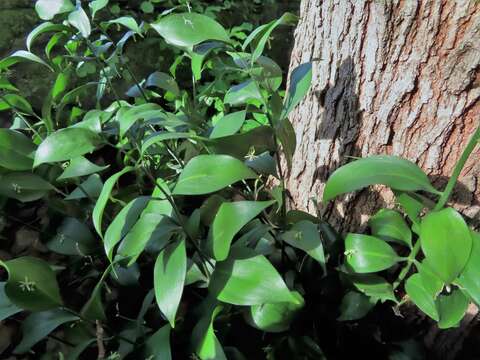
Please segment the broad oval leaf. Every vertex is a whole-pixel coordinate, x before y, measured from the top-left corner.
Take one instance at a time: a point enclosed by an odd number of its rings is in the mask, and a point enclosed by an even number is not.
[[[141,151],[143,155],[151,146],[161,143],[164,141],[169,140],[182,139],[195,138],[194,134],[188,133],[180,133],[164,131],[156,132],[146,138],[142,144]]]
[[[349,233],[345,240],[345,252],[346,262],[356,273],[368,273],[381,271],[389,268],[399,261],[399,258],[391,246],[384,241],[375,237],[366,235]]]
[[[480,306],[480,239],[480,234],[477,232],[471,232],[472,242],[472,251],[469,259],[465,267],[460,275],[456,281],[457,284],[463,288],[465,292],[469,295],[478,306]]]
[[[469,299],[463,293],[460,289],[454,289],[451,294],[445,295],[439,295],[436,300],[436,304],[439,316],[438,327],[441,329],[446,329],[458,326],[464,315],[468,307]]]
[[[432,269],[447,285],[455,280],[461,273],[468,261],[470,257],[472,246],[472,239],[470,231],[461,214],[452,208],[447,208],[440,211],[430,213],[423,219],[420,229],[420,238],[422,250]]]
[[[173,329],[175,326],[175,318],[183,291],[185,280],[187,265],[186,256],[185,239],[169,246],[158,255],[155,265],[154,272],[154,279],[155,297],[158,305],[161,311],[168,320]]]
[[[426,314],[433,319],[437,321],[439,320],[439,315],[435,304],[435,300],[436,294],[432,293],[429,289],[425,287],[421,276],[417,273],[409,277],[405,284],[405,289],[410,299]]]
[[[99,235],[103,238],[102,231],[102,224],[103,214],[106,206],[109,199],[114,186],[120,177],[126,173],[135,170],[131,167],[126,167],[110,177],[105,183],[100,194],[93,210],[92,216],[93,222],[95,229]]]
[[[55,274],[48,264],[44,261],[37,258],[29,257],[21,257],[15,259],[3,262],[0,261],[0,265],[4,267],[7,271],[9,276],[5,288],[5,292],[12,303],[25,310],[36,311],[41,311],[50,309],[59,306],[62,302]]]
[[[74,218],[65,217],[62,224],[57,230],[57,235],[52,238],[46,245],[51,251],[65,255],[85,256],[92,253],[97,248],[98,244],[90,231],[89,227],[84,223]]]
[[[229,114],[228,114],[218,120],[218,121],[210,134],[209,138],[212,139],[233,135],[239,131],[245,121],[246,111],[239,111]]]
[[[336,320],[343,321],[351,321],[358,320],[366,316],[371,309],[375,306],[378,300],[374,298],[370,298],[361,293],[354,291],[350,291],[345,294],[340,305],[340,315]]]
[[[257,255],[244,247],[233,250],[229,259],[217,264],[210,281],[210,292],[223,302],[236,305],[258,305],[270,303],[276,303],[289,302],[298,303],[298,299],[294,298],[281,276],[264,255]]]
[[[104,166],[99,166],[91,162],[83,156],[78,157],[74,158],[70,161],[65,169],[61,175],[56,180],[63,180],[68,179],[85,176],[100,172],[108,168],[110,165]]]
[[[13,315],[22,311],[23,310],[13,304],[7,296],[5,291],[5,287],[6,283],[4,282],[0,282],[0,321],[2,321]]]
[[[232,86],[225,95],[224,102],[233,106],[243,105],[253,100],[260,101],[263,99],[258,87],[253,80],[248,80],[240,84]]]
[[[59,162],[69,160],[93,151],[99,144],[101,140],[98,134],[89,130],[81,128],[66,128],[57,131],[46,138],[39,146],[35,154],[34,167],[36,167],[44,163]]]
[[[35,5],[35,9],[37,13],[42,20],[48,20],[52,19],[55,15],[71,11],[76,9],[70,0],[38,0]]]
[[[411,240],[412,236],[411,231],[409,227],[400,213],[394,210],[388,209],[380,209],[369,221],[369,225],[372,231],[372,235],[382,238],[388,241],[398,242],[411,248],[412,246]]]
[[[285,303],[280,303],[257,305],[251,306],[247,311],[245,317],[246,322],[252,326],[262,331],[275,333],[280,332],[287,331],[298,312],[304,307],[304,298],[296,291],[291,294],[298,299],[298,303],[293,303],[289,302]]]
[[[145,85],[146,88],[155,87],[168,91],[172,93],[176,96],[180,96],[180,90],[177,83],[174,78],[167,74],[162,72],[155,72],[150,74],[146,80]]]
[[[22,202],[28,202],[37,200],[46,195],[49,191],[53,189],[53,186],[41,177],[31,172],[12,172],[4,175],[0,175],[0,195],[7,196],[5,197],[16,199]]]
[[[80,320],[77,316],[72,314],[69,312],[59,309],[52,310],[30,314],[22,323],[22,332],[23,336],[21,341],[13,351],[16,354],[22,354],[27,352],[37,343],[46,337],[59,326],[66,323]]]
[[[424,190],[436,194],[440,193],[430,184],[427,176],[417,165],[410,161],[396,156],[371,156],[347,164],[339,168],[331,175],[326,184],[323,196],[323,201],[326,202],[341,194],[358,190],[371,185],[380,184],[386,185],[395,190],[410,191]]]
[[[249,222],[265,209],[273,204],[275,201],[239,201],[235,202],[226,202],[222,203],[214,219],[208,239],[207,244],[208,251],[213,255],[213,258],[219,261],[225,260],[228,256],[231,243],[235,235]]]
[[[396,302],[398,302],[394,294],[393,286],[383,278],[375,274],[349,274],[348,277],[352,282],[356,289],[368,296],[372,298],[381,300],[383,302],[389,300]]]
[[[87,15],[81,6],[78,6],[76,10],[70,13],[68,17],[68,21],[71,25],[77,29],[84,38],[88,38],[90,36],[91,32],[91,26],[90,21]]]
[[[0,167],[6,168],[6,169],[18,171],[27,170],[31,170],[33,166],[33,154],[36,148],[30,139],[21,133],[10,129],[0,129]]]
[[[226,155],[199,155],[189,161],[180,175],[173,193],[175,195],[199,195],[211,193],[219,190],[238,181],[246,179],[252,179],[257,177],[255,173],[251,170],[241,161],[233,157]]]
[[[92,199],[94,201],[100,196],[102,189],[104,185],[99,175],[97,174],[92,174],[67,196],[64,200],[76,200],[88,198]]]
[[[111,20],[107,23],[112,24],[119,24],[124,26],[135,33],[141,34],[142,32],[136,21],[133,17],[129,16],[124,16],[113,20]]]
[[[312,63],[304,63],[295,68],[292,72],[290,76],[290,83],[287,95],[282,109],[281,118],[286,118],[291,111],[300,103],[307,93],[309,91],[312,79]]]
[[[230,42],[230,38],[224,28],[216,21],[204,15],[195,13],[182,13],[180,14],[173,14],[162,18],[156,22],[151,24],[152,28],[156,30],[166,41],[173,45],[188,48],[208,40],[216,40],[226,42]]]
[[[163,109],[159,105],[152,103],[148,103],[136,106],[133,106],[129,108],[125,107],[120,109],[117,114],[117,120],[119,124],[120,132],[120,136],[123,137],[132,126],[138,121],[142,119],[146,121],[151,119],[163,117]]]

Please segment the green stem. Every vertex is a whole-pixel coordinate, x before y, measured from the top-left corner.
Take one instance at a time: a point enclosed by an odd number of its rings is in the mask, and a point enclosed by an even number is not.
[[[447,202],[453,190],[463,168],[470,155],[476,146],[480,138],[480,126],[478,126],[475,132],[469,141],[462,154],[459,160],[456,164],[453,172],[448,182],[446,187],[433,210],[437,211],[443,208]]]
[[[394,282],[393,287],[394,290],[398,287],[405,278],[409,271],[417,256],[419,252],[421,247],[421,243],[420,239],[418,239],[413,248],[408,258],[407,263],[400,273],[396,281]]]

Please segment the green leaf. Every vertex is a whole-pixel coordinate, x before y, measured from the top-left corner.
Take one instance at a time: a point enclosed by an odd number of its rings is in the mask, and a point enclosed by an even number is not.
[[[192,341],[195,353],[200,360],[227,360],[221,344],[215,334],[213,323],[218,314],[224,309],[221,305],[214,307],[205,314],[195,326],[192,332]]]
[[[78,157],[74,158],[70,161],[65,169],[61,175],[56,180],[63,180],[68,179],[85,176],[100,172],[108,168],[110,165],[103,166],[99,166],[91,162],[83,156]]]
[[[35,5],[35,9],[37,13],[42,20],[51,20],[55,15],[71,11],[75,9],[74,5],[72,4],[70,0],[38,0]]]
[[[187,265],[186,257],[185,240],[182,240],[168,247],[159,254],[156,261],[154,271],[154,279],[155,297],[158,305],[161,311],[168,320],[173,329],[175,326],[175,318],[183,291],[185,280]]]
[[[472,242],[472,251],[469,259],[464,269],[460,275],[456,282],[473,300],[479,307],[480,305],[480,238],[480,234],[476,232],[471,232]]]
[[[345,240],[345,250],[346,262],[356,273],[368,273],[382,271],[394,265],[400,259],[392,248],[392,247],[382,240],[372,236],[349,233]]]
[[[320,264],[325,272],[326,271],[325,256],[322,242],[320,237],[320,233],[317,225],[307,220],[301,220],[293,225],[290,230],[281,235],[281,239],[293,247],[303,250]]]
[[[84,305],[80,313],[82,317],[87,319],[91,321],[106,321],[106,316],[102,300],[102,291],[106,279],[114,267],[114,263],[111,263],[105,270],[95,287],[87,302]]]
[[[28,51],[31,51],[31,47],[34,41],[41,35],[48,32],[54,32],[69,31],[70,29],[66,26],[59,24],[55,24],[51,22],[47,21],[47,22],[42,23],[36,27],[31,31],[27,37],[26,42],[26,44]]]
[[[49,65],[43,60],[39,57],[30,52],[22,50],[18,50],[9,56],[5,58],[0,61],[0,70],[6,69],[15,64],[19,62],[30,61],[38,63],[47,67],[53,72],[53,70],[50,65]]]
[[[41,311],[50,309],[59,306],[62,302],[55,274],[48,264],[44,261],[37,258],[29,257],[20,257],[15,259],[3,262],[0,261],[0,265],[4,267],[7,271],[9,276],[5,289],[6,294],[12,303],[25,310],[36,311]]]
[[[256,61],[262,54],[267,43],[274,29],[281,25],[295,25],[298,19],[298,17],[291,13],[286,12],[280,18],[260,27],[249,35],[242,46],[244,50],[251,43],[253,44],[252,48],[254,48],[252,55],[252,62]]]
[[[6,94],[0,96],[0,111],[12,109],[12,110],[31,115],[34,114],[33,110],[29,102],[23,97],[19,95],[15,94]]]
[[[108,5],[109,1],[110,0],[94,0],[89,3],[89,7],[91,11],[92,20],[93,19],[94,19],[97,12],[104,8]]]
[[[57,235],[52,238],[46,245],[48,249],[59,254],[68,255],[85,256],[95,251],[98,245],[90,230],[86,224],[74,218],[65,217],[62,224],[57,230]]]
[[[217,40],[229,43],[230,39],[224,28],[214,20],[204,15],[193,13],[182,13],[180,14],[173,14],[162,18],[156,22],[151,24],[152,28],[155,30],[169,43],[176,46],[189,48],[208,40]]]
[[[356,289],[368,296],[377,299],[381,300],[383,302],[389,300],[396,302],[398,302],[394,294],[392,284],[388,283],[384,278],[375,274],[349,274],[348,277],[352,282]]]
[[[349,321],[358,320],[362,318],[367,315],[370,310],[376,305],[377,300],[370,298],[366,296],[361,293],[355,291],[351,291],[346,293],[342,300],[340,307],[340,315],[336,320],[343,321]]]
[[[438,325],[439,329],[447,329],[453,327],[457,327],[465,314],[468,307],[469,302],[468,298],[464,295],[462,291],[458,289],[454,289],[451,294],[445,295],[440,295],[436,300],[436,304],[438,311],[439,316]]]
[[[219,190],[238,181],[246,179],[252,179],[257,177],[255,173],[247,167],[244,163],[237,159],[227,155],[199,155],[189,161],[180,175],[173,193],[175,195],[199,195],[211,193]]]
[[[312,79],[312,63],[304,63],[295,68],[292,72],[290,76],[290,83],[286,98],[285,99],[281,116],[282,119],[287,117],[292,110],[299,104],[308,92],[310,88]]]
[[[97,174],[92,174],[84,181],[73,191],[64,199],[67,200],[76,200],[88,198],[97,199],[101,193],[104,184],[101,180],[100,176]]]
[[[394,156],[371,156],[366,158],[354,161],[337,169],[329,178],[325,187],[322,201],[326,202],[341,194],[358,190],[371,185],[382,184],[390,187],[395,190],[410,191],[424,190],[435,194],[439,193],[430,183],[425,173],[415,164],[407,160]]]
[[[422,280],[424,286],[427,291],[432,294],[436,297],[443,289],[445,284],[435,273],[432,269],[429,263],[428,259],[423,259],[423,261],[415,264]]]
[[[134,18],[130,16],[124,16],[113,20],[111,20],[107,23],[112,24],[119,24],[124,26],[136,33],[141,34],[142,32]]]
[[[131,167],[126,167],[110,177],[105,183],[103,187],[100,195],[97,201],[93,210],[92,216],[93,222],[95,229],[99,235],[103,238],[102,231],[102,224],[103,214],[108,201],[111,195],[113,188],[120,177],[126,173],[135,169]]]
[[[380,209],[369,221],[369,225],[374,236],[382,238],[388,241],[398,242],[411,248],[412,246],[412,235],[409,227],[400,213],[394,210],[386,209]]]
[[[183,139],[194,138],[196,137],[190,133],[179,133],[164,131],[160,132],[156,132],[146,138],[142,145],[142,155],[152,146],[167,140]]]
[[[280,275],[270,262],[262,255],[257,255],[252,251],[244,247],[237,249],[232,249],[229,259],[217,264],[210,281],[210,292],[223,302],[236,305],[258,305],[270,303],[278,303],[287,302],[298,303],[298,299],[293,296]]]
[[[59,309],[52,310],[30,314],[22,323],[22,330],[23,336],[21,341],[14,350],[14,354],[22,354],[27,352],[36,344],[47,336],[58,327],[66,323],[79,320],[78,317],[66,311]]]
[[[1,128],[0,131],[0,167],[16,171],[31,170],[33,166],[33,157],[32,155],[36,147],[30,139],[21,133],[13,130]]]
[[[11,302],[7,296],[5,290],[6,283],[4,282],[0,282],[0,322],[17,313],[21,312],[22,310]]]
[[[207,249],[214,259],[221,261],[225,260],[228,256],[231,243],[235,235],[249,222],[265,209],[273,204],[275,201],[238,201],[234,202],[226,202],[222,203],[214,219],[207,242]]]
[[[146,121],[151,119],[158,118],[162,118],[164,113],[162,109],[159,105],[151,103],[147,103],[141,105],[130,107],[132,108],[121,108],[125,110],[117,112],[117,117],[119,124],[121,137],[125,136],[126,132],[138,121],[142,119]]]
[[[93,151],[99,144],[101,140],[98,134],[89,130],[81,128],[65,128],[55,132],[46,138],[39,146],[35,154],[34,167],[44,163],[59,162],[76,158],[77,157]]]
[[[304,299],[298,292],[294,291],[291,295],[298,299],[298,303],[290,303],[292,302],[257,305],[251,306],[247,311],[245,317],[246,322],[257,329],[267,332],[272,332],[274,333],[287,331],[295,317],[304,306]]]
[[[405,289],[409,298],[426,314],[433,319],[437,321],[439,320],[439,315],[435,304],[435,300],[436,294],[432,293],[430,290],[425,287],[421,276],[417,273],[409,277],[405,284]]]
[[[238,132],[241,128],[245,120],[246,115],[246,111],[239,111],[226,115],[220,119],[218,121],[210,134],[209,138],[212,139],[219,138],[232,135]]]
[[[22,202],[28,202],[37,200],[46,195],[49,191],[53,189],[52,185],[39,176],[30,172],[15,172],[13,173],[8,173],[4,175],[0,175],[0,195],[7,196],[5,197],[16,199]]]
[[[420,223],[419,215],[420,215],[422,211],[425,207],[423,203],[417,198],[415,194],[411,193],[401,192],[395,192],[396,197],[396,201],[398,202],[412,222],[417,225]]]
[[[71,25],[77,29],[84,38],[88,38],[90,36],[91,32],[91,28],[90,21],[87,15],[81,6],[78,6],[76,10],[70,13],[68,17],[68,21]]]
[[[275,132],[279,141],[282,145],[283,155],[284,153],[287,163],[288,169],[291,169],[291,165],[293,156],[296,148],[296,137],[295,130],[289,120],[286,118],[279,122],[276,126]]]
[[[420,231],[420,238],[422,250],[432,269],[447,285],[455,280],[461,273],[468,261],[470,257],[472,246],[472,239],[470,231],[461,214],[452,208],[447,208],[440,211],[430,213],[422,220]]]
[[[242,105],[248,103],[253,100],[262,101],[263,99],[258,87],[253,80],[248,80],[242,83],[231,87],[227,92],[224,99],[224,103],[234,106]]]
[[[149,197],[139,197],[129,202],[121,211],[120,211],[106,230],[104,238],[104,244],[105,252],[109,260],[112,261],[114,248],[129,232],[136,223],[147,204],[150,199]]]
[[[167,74],[162,72],[154,72],[146,79],[145,86],[146,88],[155,87],[168,91],[172,93],[176,96],[180,96],[180,90],[177,83],[174,78]]]
[[[144,358],[152,360],[172,360],[170,342],[170,337],[171,329],[170,325],[165,325],[153,334],[147,339],[145,343],[145,347]]]

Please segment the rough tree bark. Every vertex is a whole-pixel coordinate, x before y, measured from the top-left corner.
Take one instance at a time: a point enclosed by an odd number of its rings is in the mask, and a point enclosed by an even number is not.
[[[345,196],[326,206],[321,204],[319,210],[312,199],[321,200],[325,181],[334,170],[349,160],[349,156],[366,156],[374,154],[397,154],[415,162],[429,174],[434,184],[441,189],[480,119],[480,2],[473,0],[369,0],[302,0],[300,19],[295,35],[295,44],[291,61],[291,69],[304,62],[314,61],[312,91],[290,118],[297,133],[297,148],[286,184],[296,208],[320,214],[342,233],[352,229],[360,232],[368,217],[381,207],[393,207],[393,193],[381,187]],[[478,218],[480,211],[480,165],[478,161],[480,150],[471,156],[460,178],[453,199],[455,206],[472,219]]]

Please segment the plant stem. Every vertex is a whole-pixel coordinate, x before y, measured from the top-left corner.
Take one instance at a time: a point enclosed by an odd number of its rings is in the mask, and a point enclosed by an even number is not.
[[[443,208],[447,202],[454,188],[460,174],[466,162],[480,139],[480,125],[479,125],[469,141],[462,154],[460,158],[456,164],[453,172],[448,182],[446,187],[433,210],[437,211]]]
[[[402,270],[399,275],[396,281],[394,282],[393,287],[394,290],[399,286],[406,276],[407,275],[419,252],[421,247],[421,243],[420,239],[418,239],[413,248],[408,258],[407,263]]]

